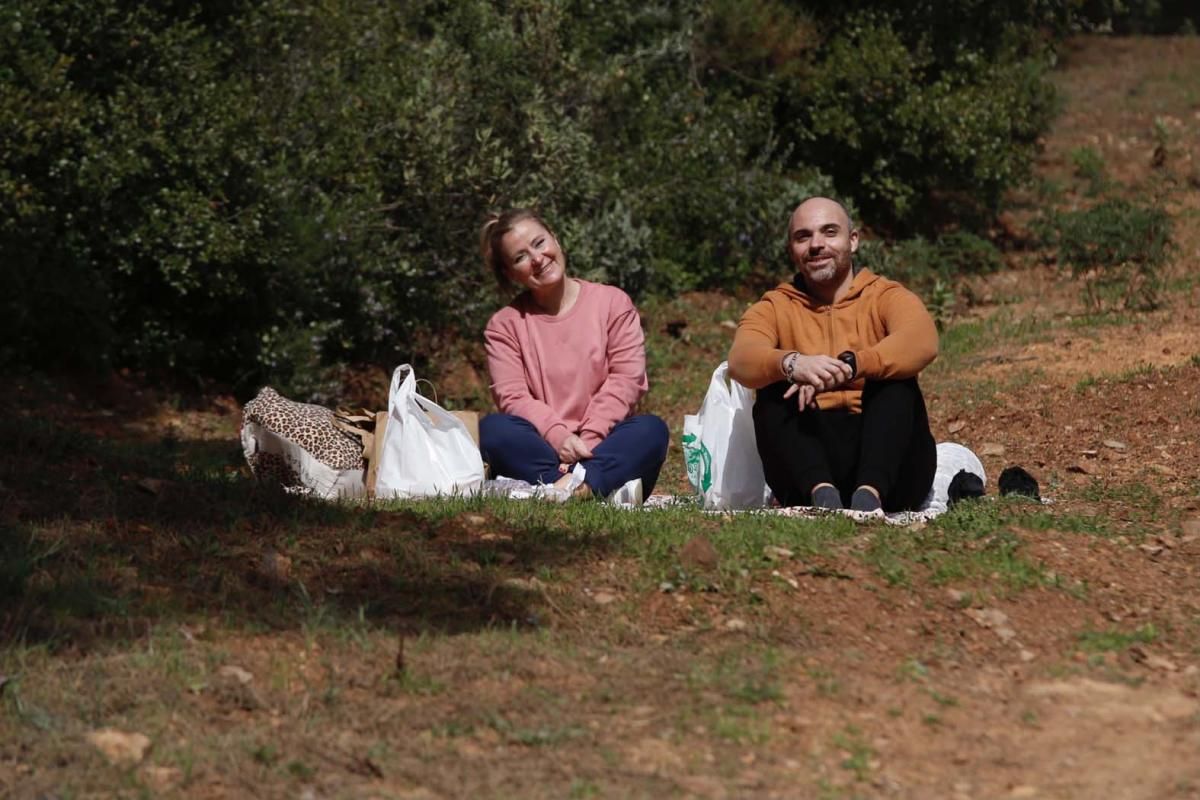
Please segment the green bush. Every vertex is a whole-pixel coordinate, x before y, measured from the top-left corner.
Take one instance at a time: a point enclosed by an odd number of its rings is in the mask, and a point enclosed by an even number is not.
[[[982,227],[998,209],[1004,192],[1027,177],[1038,135],[1046,128],[1054,109],[1054,94],[1045,77],[1050,61],[1044,53],[1015,45],[993,53],[959,43],[950,53],[940,51],[946,45],[928,30],[918,35],[909,29],[913,22],[898,12],[871,11],[841,20],[818,55],[800,93],[804,106],[797,110],[803,146],[796,149],[797,156],[828,170],[839,190],[858,199],[871,224],[898,233],[932,235],[949,222]],[[994,41],[1006,40],[1001,26]],[[979,28],[977,20],[961,28]]]
[[[1165,280],[1164,270],[1172,245],[1172,219],[1165,209],[1157,205],[1142,205],[1122,199],[1112,199],[1088,209],[1051,215],[1040,222],[1039,229],[1046,243],[1056,247],[1060,263],[1071,268],[1074,276],[1083,278],[1085,299],[1089,307],[1096,310],[1112,307],[1146,311],[1158,307]]]
[[[1076,11],[1078,24],[1083,28],[1105,30],[1120,34],[1171,34],[1195,32],[1196,26],[1200,25],[1200,9],[1193,0],[1081,0]]]
[[[488,209],[535,203],[556,226],[578,274],[617,283],[635,295],[743,285],[751,276],[786,272],[782,233],[792,206],[808,194],[840,191],[865,212],[872,226],[935,235],[988,217],[1005,189],[1022,176],[1051,106],[1040,32],[1060,27],[1050,0],[964,1],[897,10],[882,2],[851,3],[852,16],[832,16],[828,6],[784,0],[521,0],[500,4],[484,0],[354,0],[139,4],[123,0],[12,0],[0,7],[0,250],[6,259],[0,313],[0,363],[136,368],[197,381],[218,380],[246,393],[265,380],[298,397],[327,399],[337,391],[338,366],[355,362],[424,364],[440,339],[475,338],[497,300],[475,252],[475,229]],[[981,256],[967,240],[934,254],[946,275],[971,269]]]
[[[1069,153],[1073,166],[1075,176],[1087,182],[1087,192],[1091,197],[1102,193],[1108,185],[1107,170],[1104,158],[1095,148],[1088,146],[1083,146],[1074,149]]]
[[[915,290],[929,292],[938,281],[950,286],[958,278],[968,275],[992,273],[1002,268],[1003,260],[997,248],[988,240],[966,231],[955,231],[943,235],[932,241],[920,236],[887,244],[877,241],[866,242],[860,250],[862,262],[878,273],[906,284]]]

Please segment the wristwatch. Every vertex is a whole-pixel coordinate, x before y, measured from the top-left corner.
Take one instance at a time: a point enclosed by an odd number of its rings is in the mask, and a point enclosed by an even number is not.
[[[855,355],[853,351],[848,350],[841,353],[837,356],[837,359],[848,365],[851,369],[852,373],[850,377],[852,381],[857,375],[857,365]]]

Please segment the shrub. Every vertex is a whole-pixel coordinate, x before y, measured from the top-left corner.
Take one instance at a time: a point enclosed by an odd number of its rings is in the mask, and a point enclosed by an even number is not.
[[[931,241],[919,236],[887,244],[875,241],[864,243],[861,260],[876,272],[902,282],[919,291],[929,291],[938,281],[950,285],[958,278],[973,274],[987,274],[998,270],[1004,265],[1000,253],[990,241],[965,231],[954,231]]]
[[[1092,196],[1102,193],[1108,184],[1106,164],[1103,157],[1096,149],[1089,146],[1084,146],[1073,149],[1070,154],[1075,176],[1087,182],[1087,193]]]
[[[1055,214],[1042,221],[1040,228],[1048,243],[1057,247],[1060,262],[1071,268],[1073,275],[1084,278],[1085,299],[1089,307],[1098,310],[1113,306],[1134,310],[1147,310],[1157,307],[1165,279],[1164,270],[1172,244],[1172,219],[1162,206],[1137,204],[1123,199],[1112,199],[1088,209]]]
[[[1192,0],[1083,0],[1076,11],[1078,23],[1085,28],[1107,30],[1119,34],[1165,34],[1186,33],[1200,24],[1200,10]]]
[[[1045,78],[1051,61],[1034,25],[1016,22],[1027,17],[1006,5],[966,1],[906,6],[867,2],[851,3],[854,13],[827,4],[818,20],[829,33],[802,82],[790,94],[800,100],[791,110],[800,124],[801,145],[794,150],[795,157],[828,170],[840,191],[856,198],[873,225],[900,234],[935,234],[949,223],[982,228],[997,210],[1004,191],[1027,178],[1038,135],[1045,129],[1055,108],[1053,91]],[[1032,19],[1056,20],[1055,3],[1012,3],[1038,6]]]
[[[741,285],[752,276],[781,271],[786,216],[802,197],[839,188],[879,226],[937,235],[951,215],[991,213],[1004,189],[1024,174],[1034,138],[1047,119],[1050,97],[1034,26],[1053,23],[1049,0],[961,1],[895,10],[890,4],[861,2],[830,26],[827,6],[782,0],[518,0],[513,3],[358,0],[138,4],[122,0],[12,0],[0,7],[0,248],[6,257],[0,315],[0,363],[129,366],[199,381],[217,379],[245,393],[266,380],[292,396],[322,399],[334,393],[340,363],[424,361],[437,340],[474,337],[497,302],[475,252],[475,229],[486,210],[535,203],[559,230],[578,274],[617,283],[634,294]],[[958,273],[973,264],[939,251],[933,260]]]

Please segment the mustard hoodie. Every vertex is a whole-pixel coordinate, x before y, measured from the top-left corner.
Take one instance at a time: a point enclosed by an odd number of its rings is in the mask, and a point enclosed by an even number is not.
[[[897,282],[881,277],[864,268],[855,275],[846,296],[832,305],[825,305],[787,281],[764,294],[763,298],[748,309],[740,321],[728,359],[730,376],[749,388],[757,389],[782,380],[781,358],[789,352],[835,356],[846,350],[854,351],[858,370],[855,380],[842,389],[816,395],[821,410],[844,408],[859,413],[864,379],[903,379],[915,376],[936,358],[939,340],[933,319],[917,296]]]

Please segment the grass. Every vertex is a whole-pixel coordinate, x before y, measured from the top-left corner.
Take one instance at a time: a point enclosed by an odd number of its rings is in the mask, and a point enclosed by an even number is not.
[[[1026,513],[1026,504],[1015,501],[961,503],[922,530],[882,529],[875,533],[864,555],[865,559],[888,584],[911,587],[918,583],[939,586],[951,583],[994,583],[1008,592],[1047,584],[1045,569],[1023,556],[1020,538],[1013,529],[1037,513]]]
[[[845,754],[840,765],[844,769],[850,772],[858,782],[864,782],[870,779],[871,763],[876,754],[874,750],[864,739],[861,730],[855,726],[849,725],[833,736],[832,744]]]
[[[858,525],[843,517],[799,519],[762,514],[707,514],[688,507],[636,514],[586,502],[558,505],[483,499],[444,499],[368,506],[315,503],[265,492],[231,472],[238,454],[207,447],[193,460],[187,440],[116,443],[48,424],[24,435],[18,424],[0,422],[12,445],[0,467],[0,482],[21,495],[24,511],[0,536],[0,628],[10,645],[0,655],[0,674],[10,676],[1,698],[0,739],[44,759],[64,757],[93,767],[55,781],[62,792],[84,794],[119,785],[157,794],[143,773],[110,772],[81,742],[84,732],[104,724],[144,732],[155,741],[147,765],[173,771],[175,791],[209,784],[225,773],[238,787],[320,785],[342,775],[402,774],[413,752],[438,764],[466,746],[568,753],[581,767],[568,782],[531,766],[508,793],[537,780],[569,796],[593,796],[610,785],[611,761],[625,759],[604,728],[648,703],[676,742],[703,740],[719,763],[733,768],[745,747],[770,749],[791,736],[776,721],[798,690],[835,705],[854,695],[841,668],[797,663],[811,626],[799,609],[798,580],[844,586],[846,591],[866,592],[847,572],[857,560],[900,589],[967,583],[988,594],[1017,592],[1049,582],[1042,568],[1023,551],[1024,531],[1102,532],[1103,523],[1012,501],[963,505],[920,531]],[[695,633],[653,648],[636,607],[654,596],[677,608]],[[864,736],[839,730],[837,767],[859,781],[866,780],[873,755]],[[709,540],[719,557],[714,568],[681,562],[681,548],[697,534]],[[230,715],[242,719],[240,734],[179,735],[173,717],[193,728]],[[44,476],[61,468],[86,471],[81,491],[65,499]],[[430,787],[445,794],[496,793],[480,781],[444,784],[426,774]],[[290,572],[280,579],[263,575],[259,563],[268,549],[290,558]],[[623,600],[598,610],[579,594],[583,587],[614,590]],[[253,674],[253,693],[230,684],[220,668],[233,664]],[[1145,502],[1149,495],[1129,487],[1095,499],[1104,504]],[[718,621],[736,616],[750,622],[745,634],[726,634]],[[357,731],[347,747],[326,740],[330,730]],[[159,494],[137,488],[144,476],[167,482]],[[938,709],[953,706],[953,696],[929,690]],[[793,558],[767,558],[768,545],[792,550]],[[402,640],[405,669],[395,667]],[[380,749],[379,741],[411,744]]]
[[[1159,638],[1159,632],[1152,623],[1147,623],[1131,631],[1123,631],[1113,628],[1099,631],[1095,630],[1087,630],[1077,635],[1079,649],[1087,653],[1100,653],[1125,650],[1134,645],[1152,643]]]
[[[798,796],[855,796],[874,776],[872,740],[909,721],[933,737],[964,724],[962,676],[981,663],[938,637],[936,647],[912,649],[912,639],[978,603],[1054,603],[1068,616],[1089,609],[1089,565],[1083,559],[1051,572],[1037,554],[1042,539],[1129,556],[1119,543],[1174,525],[1167,492],[1133,480],[1055,487],[1069,501],[1056,507],[1003,499],[963,504],[921,529],[856,524],[843,516],[803,519],[756,513],[720,515],[682,507],[638,514],[588,502],[559,505],[477,498],[363,505],[324,504],[262,491],[245,477],[232,433],[218,444],[174,434],[137,441],[88,435],[50,414],[36,422],[11,412],[0,417],[0,677],[0,795],[21,796],[6,765],[30,765],[28,793],[79,796],[202,794],[355,796],[380,785],[443,796],[648,796],[687,792],[674,778],[698,773],[730,785],[756,770],[775,782],[780,763],[822,742],[834,745],[786,785]],[[738,299],[699,296],[646,307],[654,382],[648,402],[674,424],[695,410],[744,304]],[[1022,318],[1004,310],[987,320],[950,324],[926,386],[959,407],[998,400],[1017,386],[971,376],[984,351],[1010,352],[1067,328],[1079,332],[1137,321],[1134,315]],[[111,768],[84,742],[83,735],[101,725],[143,732],[154,741],[145,765]],[[1187,635],[1151,627],[1078,631],[1078,622],[1055,640],[1094,654]],[[1082,381],[1078,392],[1172,375],[1139,367]],[[697,535],[710,542],[718,558],[712,567],[686,562],[680,552]],[[667,489],[683,483],[677,447],[663,477]],[[289,558],[286,575],[263,571],[267,551]],[[1024,370],[1013,381],[1054,382],[1054,371]],[[852,716],[877,691],[881,718]],[[148,767],[175,770],[166,790],[152,783]],[[230,665],[252,674],[248,690],[221,673]],[[667,322],[687,321],[678,338],[662,332]],[[943,600],[948,585],[965,591],[958,604]],[[145,477],[166,482],[160,492],[138,487]],[[1087,514],[1070,511],[1077,499],[1093,506]],[[617,598],[606,605],[594,601],[601,589]]]

